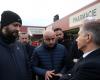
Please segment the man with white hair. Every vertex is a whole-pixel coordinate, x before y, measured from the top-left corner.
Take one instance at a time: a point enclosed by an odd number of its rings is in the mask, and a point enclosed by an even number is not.
[[[82,26],[81,26],[79,31],[78,34],[78,38],[76,39],[77,43],[79,49],[83,51],[84,53],[82,57],[76,64],[73,68],[70,74],[71,75],[67,74],[64,78],[64,75],[61,80],[100,80],[100,22],[95,20],[93,21],[84,22]]]

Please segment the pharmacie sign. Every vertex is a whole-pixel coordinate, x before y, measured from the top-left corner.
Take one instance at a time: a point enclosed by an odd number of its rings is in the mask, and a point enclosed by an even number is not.
[[[95,19],[100,19],[100,3],[98,3],[94,5],[93,6],[86,9],[76,14],[69,17],[69,27],[71,27],[79,25],[83,22],[82,21],[88,17],[93,17]]]

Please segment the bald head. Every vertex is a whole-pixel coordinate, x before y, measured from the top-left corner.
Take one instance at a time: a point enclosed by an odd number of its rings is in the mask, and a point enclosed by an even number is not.
[[[43,34],[43,38],[47,37],[54,36],[56,37],[55,32],[52,30],[46,30]]]
[[[43,39],[45,44],[49,47],[53,47],[55,45],[56,41],[56,36],[54,31],[52,30],[46,30],[43,34]]]

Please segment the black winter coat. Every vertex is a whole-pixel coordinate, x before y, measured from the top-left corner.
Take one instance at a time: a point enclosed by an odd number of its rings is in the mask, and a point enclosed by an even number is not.
[[[20,43],[16,42],[12,44],[9,44],[9,45],[3,42],[1,38],[0,39],[0,80],[31,80],[31,74],[29,70],[29,67],[27,55],[25,52],[25,51],[21,45]]]

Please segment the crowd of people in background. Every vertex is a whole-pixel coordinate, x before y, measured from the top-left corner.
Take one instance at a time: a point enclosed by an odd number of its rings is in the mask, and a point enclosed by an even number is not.
[[[41,45],[36,46],[32,46],[31,41],[29,34],[24,32],[20,32],[20,28],[22,25],[22,20],[20,16],[16,13],[12,11],[6,10],[8,11],[4,11],[1,15],[0,30],[0,80],[100,80],[100,75],[99,77],[100,71],[100,25],[100,21],[98,20],[84,20],[82,25],[79,29],[78,36],[76,40],[74,39],[70,41],[67,41],[64,36],[63,30],[60,28],[56,28],[53,30],[45,30],[43,34],[43,38],[41,42]]]

